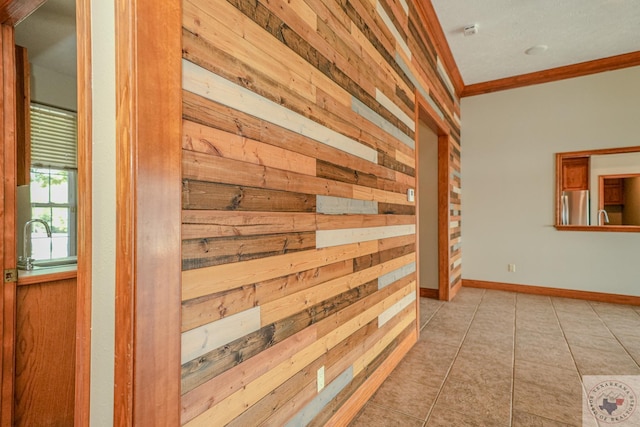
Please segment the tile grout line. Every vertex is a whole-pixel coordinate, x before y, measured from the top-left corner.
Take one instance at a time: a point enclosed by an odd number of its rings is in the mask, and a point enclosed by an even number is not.
[[[588,303],[596,315],[614,338],[620,345],[624,350],[625,352],[638,368],[640,368],[640,365],[627,349],[625,345],[621,342],[616,333],[611,330],[608,325],[606,321],[602,318],[598,312],[593,306],[591,302]],[[631,311],[637,312],[635,309]]]
[[[579,368],[575,359],[574,353],[569,343],[563,327],[554,302],[556,299],[555,297],[551,297],[551,304],[555,315],[561,330],[563,337],[568,348],[576,370],[578,374],[583,394],[582,392],[581,395],[583,400],[585,395],[588,395],[588,391],[585,386],[583,379],[583,375]],[[581,418],[581,422],[583,426],[585,421],[582,413]],[[593,420],[596,424],[596,426],[600,426],[598,422],[594,416]],[[589,307],[593,310],[593,309],[589,303]],[[598,318],[602,321],[598,315]],[[582,401],[580,404],[582,405]]]
[[[511,390],[510,415],[509,426],[513,425],[514,410],[515,394],[515,387],[516,351],[516,347],[518,316],[518,306],[519,294],[516,293],[515,298],[514,314],[513,331],[513,340],[512,363],[512,375]]]
[[[480,299],[473,312],[473,315],[458,346],[458,348],[449,367],[447,371],[440,387],[434,399],[433,403],[426,416],[424,422],[423,427],[426,427],[427,424],[442,392],[447,381],[452,368],[456,361],[459,355],[460,351],[462,347],[475,318],[478,310],[486,294],[486,290],[482,289],[482,296]]]

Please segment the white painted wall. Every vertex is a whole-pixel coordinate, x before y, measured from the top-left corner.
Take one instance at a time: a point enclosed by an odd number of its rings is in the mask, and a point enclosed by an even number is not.
[[[420,288],[438,289],[438,267],[437,204],[437,166],[438,142],[437,135],[420,120],[419,125],[418,158],[419,178],[418,196],[419,210],[419,250]]]
[[[65,75],[50,69],[39,66],[35,64],[31,64],[31,100],[36,102],[54,106],[73,111],[77,111],[77,95],[76,80],[75,76]]]
[[[116,151],[115,76],[115,33],[114,2],[94,0],[91,2],[92,24],[92,40],[93,62],[92,67],[93,89],[93,207],[92,229],[93,233],[92,282],[92,313],[90,414],[92,427],[113,426],[115,303],[115,215],[116,192],[115,155]]]
[[[464,238],[463,278],[640,296],[640,276],[637,264],[640,245],[640,233],[584,232],[557,231],[554,227],[555,153],[559,152],[640,145],[640,121],[638,117],[640,93],[640,66],[626,69],[539,85],[465,98],[461,101],[462,131],[462,234]],[[516,263],[516,272],[507,272],[508,263]]]

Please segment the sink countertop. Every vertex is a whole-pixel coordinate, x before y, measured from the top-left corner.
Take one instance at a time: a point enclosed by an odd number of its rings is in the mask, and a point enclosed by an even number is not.
[[[24,285],[47,282],[51,281],[71,278],[75,278],[77,275],[77,264],[66,264],[68,265],[63,265],[51,267],[40,268],[28,271],[24,270],[18,270],[18,285]]]

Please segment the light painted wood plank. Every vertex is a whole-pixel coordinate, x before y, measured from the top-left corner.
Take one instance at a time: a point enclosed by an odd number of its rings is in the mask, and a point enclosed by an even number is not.
[[[377,201],[367,200],[359,200],[348,198],[318,195],[316,199],[316,213],[335,215],[352,214],[378,214],[378,206]]]
[[[316,159],[276,147],[217,129],[209,127],[187,120],[183,120],[183,149],[242,161],[254,164],[267,166],[313,176],[315,172]]]
[[[337,396],[337,394],[345,388],[353,379],[353,367],[349,367],[330,383],[308,404],[303,408],[292,418],[284,425],[287,427],[292,427],[305,426],[309,424],[317,414],[319,414],[326,405]]]
[[[393,137],[399,140],[406,145],[412,148],[416,147],[413,139],[372,109],[353,96],[351,105],[352,111],[363,117]]]
[[[228,343],[260,328],[260,307],[255,307],[237,314],[210,323],[183,333],[181,337],[181,363],[183,364],[200,356],[212,350]]]
[[[182,304],[182,322],[181,331],[183,332],[215,321],[246,310],[256,306],[255,289],[248,286],[246,287],[238,288],[228,292],[187,301]]]
[[[376,100],[388,110],[401,121],[409,127],[413,131],[415,131],[415,121],[396,104],[381,91],[376,87]]]
[[[378,341],[371,347],[357,360],[353,363],[354,371],[355,376],[367,367],[375,358],[379,354],[404,330],[411,325],[416,322],[416,311],[414,310],[397,325],[382,339]]]
[[[212,405],[224,399],[257,378],[310,345],[317,339],[316,328],[311,326],[274,345],[255,356],[215,377],[198,387],[184,394],[181,399],[181,405],[182,409],[181,418],[182,423],[189,421]]]
[[[313,157],[327,162],[378,176],[379,178],[395,180],[395,171],[342,151],[250,115],[223,105],[187,91],[183,91],[183,109],[185,116],[213,127],[219,128],[232,133],[237,133],[265,143]],[[363,128],[363,124],[371,125],[373,133],[377,132],[374,125],[361,118],[355,113],[351,116],[344,112],[350,112],[351,95],[347,101],[349,107],[341,107],[331,106],[331,111],[345,119],[358,129]],[[238,128],[238,123],[242,123],[242,127]],[[353,118],[360,118],[360,123]]]
[[[396,225],[380,227],[369,227],[349,229],[327,230],[318,230],[316,233],[316,247],[320,248],[336,246],[358,242],[368,241],[413,234],[415,234],[415,224],[409,224],[405,225]]]
[[[203,181],[216,182],[301,193],[331,195],[351,197],[355,188],[361,188],[351,184],[334,181],[322,178],[312,177],[271,168],[265,166],[249,164],[235,160],[222,158],[205,154],[188,151],[183,151],[183,178]],[[393,198],[393,193],[389,193],[388,198]],[[364,197],[374,197],[368,195]]]
[[[270,392],[320,356],[357,330],[363,325],[374,319],[383,311],[394,304],[408,294],[413,288],[415,292],[415,281],[413,283],[399,290],[387,299],[376,304],[357,316],[347,321],[324,336],[256,379],[185,424],[188,427],[198,427],[223,426],[236,417],[246,409],[254,404]]]
[[[183,4],[183,27],[192,34],[197,34],[199,38],[183,37],[184,49],[204,58],[205,53],[197,53],[203,46],[196,43],[200,39],[270,78],[275,82],[292,91],[311,102],[315,99],[315,85],[311,83],[311,66],[303,61],[292,61],[286,64],[281,61],[273,60],[277,57],[286,57],[286,47],[280,43],[271,43],[269,38],[265,31],[229,3],[198,2],[191,0],[185,0]]]
[[[364,35],[354,22],[350,22],[350,30],[351,38],[361,47],[364,54],[368,55],[367,62],[377,68],[382,70],[383,74],[393,79],[393,83],[412,98],[413,92],[407,84],[398,74],[387,61],[378,51],[365,35]]]
[[[382,275],[394,270],[401,266],[415,261],[415,253],[411,253],[354,273],[325,282],[318,285],[292,294],[280,299],[261,305],[261,322],[262,326],[269,324],[294,314],[325,300],[375,279]]]
[[[188,61],[183,60],[183,88],[211,100],[247,113],[335,148],[372,162],[377,163],[377,152],[370,148],[358,142],[321,125],[272,101],[258,95]]]
[[[408,295],[386,310],[378,316],[378,326],[380,327],[387,323],[388,321],[399,313],[406,307],[408,306],[416,300],[416,292]]]
[[[378,252],[378,241],[373,241],[337,247],[282,255],[272,257],[185,271],[182,272],[182,299],[186,300],[214,293],[232,289],[242,286],[330,264],[368,254]]]
[[[191,239],[207,237],[224,237],[275,234],[293,232],[315,231],[316,227],[316,214],[312,213],[267,212],[241,211],[198,210],[182,210],[182,239]]]
[[[416,272],[416,263],[412,262],[386,274],[379,277],[378,280],[378,289],[381,289],[395,282],[408,275]]]
[[[379,15],[382,19],[382,21],[386,26],[393,36],[395,38],[396,44],[399,48],[403,50],[407,57],[411,58],[412,54],[406,42],[402,37],[396,28],[393,22],[386,12],[378,0],[376,3],[376,10]]]

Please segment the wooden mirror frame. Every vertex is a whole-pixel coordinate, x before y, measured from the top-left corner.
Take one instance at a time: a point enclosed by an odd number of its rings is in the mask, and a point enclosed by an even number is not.
[[[626,147],[603,149],[556,153],[556,182],[555,205],[555,229],[562,231],[581,231],[614,232],[640,232],[640,226],[628,225],[561,225],[561,200],[563,177],[563,162],[568,159],[586,157],[590,157],[593,155],[632,153],[640,153],[640,146],[632,146]],[[595,190],[589,189],[591,193]]]

